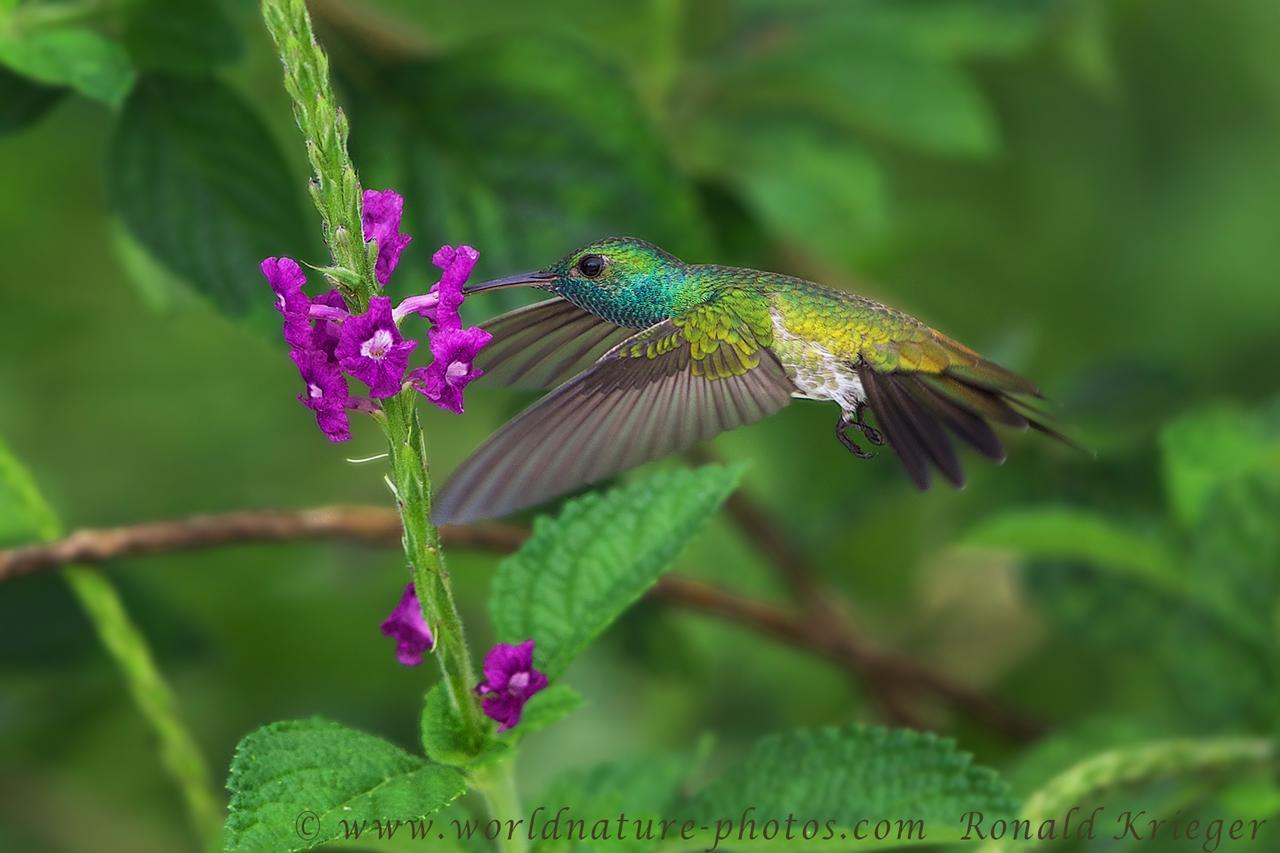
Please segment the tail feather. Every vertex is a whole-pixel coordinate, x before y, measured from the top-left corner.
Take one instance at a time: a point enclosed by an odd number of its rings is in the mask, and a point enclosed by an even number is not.
[[[1005,459],[1005,449],[992,427],[992,423],[1020,430],[1033,429],[1078,449],[1079,445],[1047,422],[1044,411],[1026,400],[1025,396],[1041,396],[1029,381],[984,361],[979,377],[970,369],[933,374],[914,372],[879,372],[864,363],[857,368],[870,407],[889,445],[896,453],[913,482],[923,490],[930,485],[930,467],[936,467],[956,488],[964,486],[964,476],[949,435],[951,434],[998,464]],[[1017,381],[1004,381],[1004,373]]]

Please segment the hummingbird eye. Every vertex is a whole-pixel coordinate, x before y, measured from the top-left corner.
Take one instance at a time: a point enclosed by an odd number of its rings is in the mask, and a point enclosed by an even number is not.
[[[593,279],[599,276],[603,271],[606,265],[606,260],[603,256],[596,254],[589,254],[580,259],[577,266],[579,271],[586,277]]]

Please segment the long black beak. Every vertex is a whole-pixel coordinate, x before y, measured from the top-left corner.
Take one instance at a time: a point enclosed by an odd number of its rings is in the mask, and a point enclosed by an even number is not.
[[[474,284],[465,285],[463,291],[466,295],[488,290],[522,286],[544,287],[556,278],[555,274],[541,271],[533,271],[497,278]]]

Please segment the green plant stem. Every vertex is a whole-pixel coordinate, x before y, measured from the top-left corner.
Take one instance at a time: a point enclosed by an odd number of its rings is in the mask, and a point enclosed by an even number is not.
[[[309,184],[310,194],[321,217],[325,240],[335,267],[329,272],[353,311],[362,312],[367,308],[369,298],[379,292],[374,276],[375,248],[363,240],[361,187],[347,148],[349,126],[344,112],[338,107],[330,82],[327,58],[316,41],[304,0],[264,0],[262,6],[264,18],[283,63],[285,87],[292,99],[295,118],[303,137],[313,176]]]
[[[476,771],[472,777],[472,784],[484,797],[487,809],[491,817],[500,821],[506,826],[507,821],[525,820],[515,780],[513,760],[508,760]],[[523,853],[529,848],[526,824],[520,823],[510,837],[502,831],[495,840],[499,850],[509,853]]]
[[[158,738],[163,766],[180,790],[195,831],[207,850],[221,849],[222,802],[211,783],[208,768],[196,742],[182,721],[175,695],[158,670],[146,639],[133,623],[112,583],[97,570],[72,564],[63,574],[107,651],[121,672],[133,701]],[[18,506],[31,530],[44,542],[56,541],[63,535],[60,522],[36,486],[34,481],[0,442],[0,480],[16,493]]]
[[[70,566],[64,572],[64,576],[89,618],[103,645],[120,670],[134,702],[157,736],[162,763],[182,794],[190,819],[206,849],[219,850],[223,807],[220,799],[213,791],[207,765],[193,737],[183,723],[175,696],[157,668],[146,640],[130,618],[115,588],[98,570],[81,566]]]
[[[435,655],[439,663],[446,688],[471,746],[478,749],[485,739],[487,727],[472,689],[477,684],[460,616],[457,610],[447,573],[438,530],[430,520],[431,492],[425,438],[412,397],[413,392],[404,392],[384,402],[384,429],[387,435],[392,466],[392,483],[402,521],[404,549],[412,570],[415,588],[424,616],[436,640]]]
[[[304,0],[263,0],[263,15],[283,62],[285,86],[293,101],[295,118],[304,137],[313,173],[310,192],[324,224],[324,234],[334,266],[324,271],[339,286],[352,312],[363,312],[380,289],[374,277],[375,246],[363,240],[361,187],[347,149],[348,123],[332,92],[326,56],[316,41]],[[383,412],[378,418],[388,438],[392,468],[391,480],[402,522],[404,548],[423,615],[436,640],[435,654],[448,693],[469,745],[478,751],[488,735],[489,726],[472,691],[477,682],[460,617],[450,587],[438,532],[430,519],[431,491],[425,439],[415,407],[413,392],[405,392],[383,402]]]

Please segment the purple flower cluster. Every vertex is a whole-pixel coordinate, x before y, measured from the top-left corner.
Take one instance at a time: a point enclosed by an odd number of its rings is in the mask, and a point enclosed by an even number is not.
[[[473,365],[476,356],[492,337],[480,328],[463,328],[459,311],[463,298],[463,288],[479,256],[470,246],[443,247],[432,258],[443,275],[429,293],[407,298],[393,309],[390,297],[373,297],[366,313],[350,316],[340,293],[335,289],[313,298],[304,293],[306,278],[298,264],[289,258],[267,258],[260,267],[276,296],[275,306],[283,318],[283,334],[305,386],[298,400],[315,413],[319,427],[332,442],[350,439],[349,410],[376,410],[375,401],[397,395],[407,384],[440,408],[462,413],[464,387],[484,373]],[[377,240],[376,280],[385,287],[411,237],[399,231],[404,199],[394,191],[367,191],[363,195],[365,241]],[[428,335],[433,361],[427,366],[409,370],[410,357],[419,342],[403,338],[399,325],[410,313],[425,317],[434,324]],[[368,386],[368,398],[354,396],[349,393],[348,376]]]

